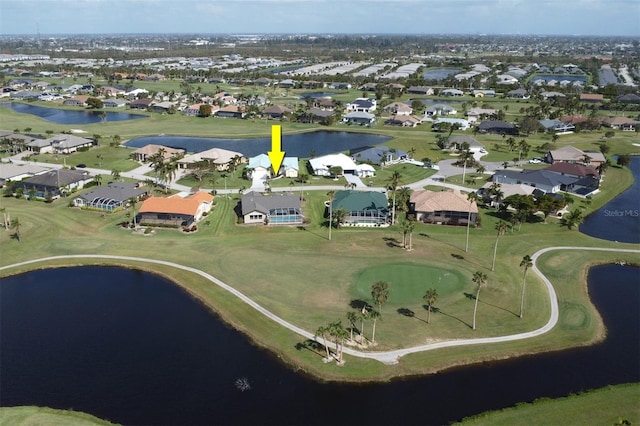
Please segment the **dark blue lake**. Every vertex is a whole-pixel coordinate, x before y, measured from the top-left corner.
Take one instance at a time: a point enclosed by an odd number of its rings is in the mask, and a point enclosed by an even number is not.
[[[634,181],[631,187],[598,210],[588,215],[578,229],[583,233],[598,238],[614,241],[630,243],[640,243],[640,156],[633,156],[630,168],[634,176]]]
[[[51,108],[14,102],[1,102],[0,107],[9,108],[16,112],[34,115],[47,121],[59,124],[90,124],[104,122],[120,121],[145,118],[146,116],[138,114],[134,114],[119,112],[103,111],[106,115],[103,120],[101,116],[101,111],[92,111],[86,110],[82,111]]]
[[[390,137],[375,134],[348,132],[322,131],[316,131],[305,133],[282,136],[282,149],[287,155],[305,158],[310,157],[312,152],[319,156],[346,151],[357,148],[378,145],[390,140]],[[216,147],[240,152],[247,157],[254,156],[271,151],[271,137],[247,139],[228,139],[170,136],[151,136],[131,140],[124,144],[135,149],[151,144],[155,144],[175,148],[181,148],[189,152],[200,152]]]
[[[461,72],[461,69],[455,68],[441,68],[437,69],[430,69],[422,73],[422,75],[425,80],[433,80],[437,81],[444,80],[452,76]]]
[[[267,351],[252,346],[244,336],[231,329],[206,308],[168,280],[149,273],[115,267],[86,267],[40,270],[0,280],[0,406],[34,405],[83,411],[122,424],[274,425],[298,424],[367,425],[441,425],[490,409],[498,409],[542,397],[557,397],[593,388],[640,380],[640,308],[639,268],[614,265],[592,267],[588,278],[590,295],[603,316],[609,334],[605,342],[596,346],[453,369],[435,375],[380,384],[355,385],[317,382],[289,369]],[[245,377],[252,388],[243,392],[236,387],[235,381]]]

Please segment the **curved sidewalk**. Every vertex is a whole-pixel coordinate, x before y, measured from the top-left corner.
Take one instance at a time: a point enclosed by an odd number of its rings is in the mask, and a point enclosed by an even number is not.
[[[464,339],[420,345],[392,351],[370,352],[364,352],[349,348],[344,348],[343,352],[352,356],[377,360],[386,364],[396,364],[402,356],[414,353],[449,347],[506,342],[535,337],[546,333],[555,327],[559,318],[559,308],[556,293],[551,282],[544,276],[537,266],[537,261],[540,256],[551,251],[562,250],[579,250],[602,251],[640,254],[640,250],[588,247],[565,246],[567,247],[551,247],[542,249],[533,254],[533,270],[543,281],[548,291],[551,308],[551,313],[548,322],[540,328],[528,332],[512,335],[470,339]],[[60,255],[26,261],[0,267],[0,271],[8,269],[45,261],[79,258],[120,260],[158,264],[192,272],[210,281],[231,293],[250,306],[268,318],[305,338],[323,343],[315,335],[277,316],[238,290],[207,273],[198,269],[171,262],[154,259],[113,255]]]

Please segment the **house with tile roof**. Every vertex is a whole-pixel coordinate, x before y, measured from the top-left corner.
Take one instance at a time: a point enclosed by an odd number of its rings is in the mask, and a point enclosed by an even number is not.
[[[241,203],[241,213],[245,224],[289,225],[302,224],[304,220],[301,207],[300,196],[285,192],[270,193],[266,194],[252,191],[242,195]]]
[[[340,190],[335,192],[331,207],[334,211],[338,209],[344,209],[348,212],[344,220],[343,224],[349,226],[386,226],[389,213],[388,200],[386,194],[381,192],[371,191]]]
[[[289,108],[285,106],[281,105],[271,105],[263,110],[261,114],[262,118],[275,119],[281,119],[287,115],[292,113],[293,111]]]
[[[608,127],[615,129],[626,131],[635,131],[640,125],[640,121],[636,120],[626,117],[619,116],[617,117],[608,117],[602,120],[602,124]]]
[[[153,196],[146,199],[141,205],[138,211],[137,222],[142,225],[153,226],[184,227],[189,227],[198,221],[212,209],[214,196],[205,192],[199,192],[183,197],[179,195],[175,195],[168,197],[157,197]]]
[[[551,150],[546,153],[544,158],[546,163],[553,164],[560,162],[574,163],[591,165],[596,168],[603,163],[607,161],[605,157],[600,151],[583,151],[572,146],[567,146],[552,150]]]
[[[424,223],[452,225],[459,225],[476,224],[478,216],[478,208],[475,201],[469,202],[466,195],[461,194],[459,190],[443,191],[416,190],[411,193],[409,206],[410,208],[410,213],[414,214],[417,220]]]
[[[385,125],[389,125],[405,127],[415,127],[422,123],[422,119],[416,116],[412,115],[393,115],[385,121]]]
[[[398,116],[407,116],[411,115],[413,111],[412,107],[402,102],[394,102],[384,107],[384,111],[391,114]]]
[[[227,170],[231,161],[235,159],[238,160],[238,164],[243,164],[247,162],[247,158],[242,153],[220,148],[213,148],[208,150],[196,153],[186,155],[177,161],[178,167],[181,169],[188,169],[191,165],[202,161],[206,161],[212,164],[216,170],[221,171]]]
[[[168,160],[175,156],[179,158],[183,156],[186,150],[182,149],[179,149],[153,144],[149,144],[135,150],[131,154],[132,158],[137,161],[144,162],[142,163],[149,161],[151,157],[157,154],[160,150],[164,150],[164,160]]]

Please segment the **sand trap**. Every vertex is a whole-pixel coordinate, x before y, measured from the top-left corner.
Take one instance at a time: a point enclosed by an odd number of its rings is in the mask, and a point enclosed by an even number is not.
[[[86,131],[79,129],[70,129],[70,132],[73,133],[87,133]]]

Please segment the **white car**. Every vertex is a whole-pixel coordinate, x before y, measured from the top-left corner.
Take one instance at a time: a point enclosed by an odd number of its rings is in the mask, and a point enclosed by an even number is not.
[[[529,159],[529,164],[541,164],[542,162],[543,161],[537,158],[535,158],[530,160]]]

